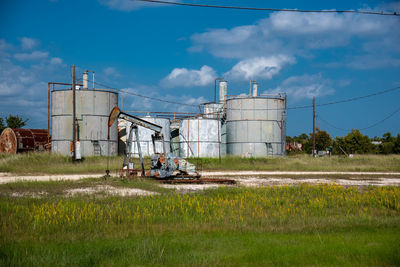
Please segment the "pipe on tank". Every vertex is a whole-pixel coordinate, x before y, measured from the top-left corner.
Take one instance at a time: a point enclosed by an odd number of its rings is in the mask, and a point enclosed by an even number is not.
[[[217,78],[215,79],[214,94],[214,103],[218,103],[216,101],[216,96],[217,92],[216,94],[217,81],[222,81],[225,79],[221,78]]]
[[[257,97],[258,95],[258,83],[255,81],[253,81],[253,97]]]
[[[226,99],[227,91],[227,81],[226,81],[223,79],[222,79],[219,84],[219,90],[220,88],[219,97],[219,102],[220,104],[225,103]]]
[[[83,90],[88,90],[88,70],[84,70],[86,71],[83,73]]]

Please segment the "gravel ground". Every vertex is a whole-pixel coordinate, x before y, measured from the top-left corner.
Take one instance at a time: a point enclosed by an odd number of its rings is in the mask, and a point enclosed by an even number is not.
[[[226,172],[203,172],[201,177],[211,177],[228,178],[237,181],[239,186],[251,187],[281,185],[295,185],[304,183],[309,184],[326,184],[333,183],[345,186],[400,186],[400,173],[364,172],[277,172],[255,171],[230,171]],[[109,195],[132,196],[158,194],[154,192],[132,188],[125,188],[109,186],[96,186],[94,187],[79,188],[65,191],[66,196],[73,196],[79,194],[99,194],[104,193]],[[71,180],[77,180],[85,178],[99,178],[105,175],[103,174],[60,175],[40,175],[18,176],[8,173],[0,173],[0,184],[22,181],[48,181]],[[208,184],[162,184],[161,187],[173,189],[181,193],[188,193],[228,185]],[[26,193],[13,193],[12,196],[17,197],[31,196],[32,197],[40,197],[47,194],[46,192],[34,193],[24,192]]]

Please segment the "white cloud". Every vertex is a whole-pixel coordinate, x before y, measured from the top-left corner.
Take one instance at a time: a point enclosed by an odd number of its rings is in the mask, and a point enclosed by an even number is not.
[[[13,114],[17,114],[27,118],[35,118],[38,123],[33,127],[45,127],[47,124],[47,84],[50,80],[60,80],[69,79],[69,69],[62,63],[62,59],[55,57],[49,58],[49,53],[39,51],[28,53],[23,52],[23,46],[14,47],[5,41],[0,39],[0,113],[4,115]],[[28,121],[28,128],[32,126]],[[16,53],[12,56],[11,52]]]
[[[144,7],[148,7],[161,6],[160,4],[149,3],[131,0],[99,0],[100,3],[104,5],[109,7],[111,9],[123,11],[130,11],[139,9]]]
[[[315,96],[316,97],[321,97],[326,95],[330,95],[334,93],[334,89],[332,87],[332,81],[328,79],[323,78],[321,74],[317,74],[311,75],[306,74],[299,76],[293,76],[283,81],[281,85],[274,89],[265,91],[262,93],[266,94],[270,94],[287,93],[288,99],[294,101],[298,101],[302,99],[311,99]]]
[[[63,60],[61,58],[57,57],[53,57],[52,59],[51,57],[50,64],[55,64],[53,65],[58,64],[62,64],[63,62]]]
[[[241,80],[258,79],[256,78],[266,79],[270,79],[274,76],[278,74],[282,68],[286,65],[295,63],[295,59],[292,57],[284,55],[277,55],[279,56],[263,57],[259,57],[243,60],[238,63],[228,72],[225,75],[228,79]]]
[[[25,50],[31,50],[35,48],[39,43],[39,41],[38,40],[26,37],[22,37],[21,39],[20,37],[21,45],[22,49]]]
[[[208,66],[204,65],[200,70],[195,70],[183,68],[176,68],[172,70],[170,74],[161,81],[162,85],[170,88],[173,87],[185,87],[200,86],[204,86],[212,84],[217,75],[214,69]]]
[[[106,75],[110,77],[120,77],[121,75],[116,69],[115,67],[108,67],[104,69],[103,72]]]
[[[342,62],[347,66],[352,67],[349,63],[361,56],[370,55],[374,57],[376,61],[383,61],[375,67],[382,66],[388,61],[380,59],[391,57],[395,65],[400,56],[400,31],[393,30],[400,28],[400,21],[397,17],[377,16],[370,16],[344,13],[320,14],[274,12],[266,18],[258,21],[251,25],[243,25],[229,29],[212,29],[191,36],[192,45],[188,50],[192,52],[199,52],[206,51],[219,58],[245,59],[259,57],[268,57],[280,54],[291,55],[295,57],[313,58],[317,51],[345,48],[351,56],[347,58],[338,58],[337,62]]]
[[[47,59],[49,54],[48,52],[38,51],[34,51],[31,53],[18,53],[14,54],[14,58],[20,61],[31,61]]]

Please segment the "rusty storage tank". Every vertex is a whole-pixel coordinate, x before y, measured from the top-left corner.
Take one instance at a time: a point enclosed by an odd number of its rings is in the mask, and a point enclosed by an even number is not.
[[[77,139],[80,143],[80,151],[82,156],[111,155],[117,155],[118,149],[118,137],[117,122],[110,128],[110,141],[107,140],[108,130],[108,116],[113,108],[118,105],[118,93],[104,90],[76,90],[76,103],[77,133]],[[72,141],[72,132],[73,94],[72,90],[53,90],[51,94],[52,142],[52,152],[59,153],[65,155],[71,155],[70,144]]]
[[[248,157],[277,156],[285,156],[286,130],[286,95],[280,93],[279,95],[244,97],[239,97],[228,99],[227,104],[226,136],[227,154]]]
[[[180,128],[180,149],[181,157],[187,158],[188,157],[213,157],[215,158],[221,156],[221,121],[217,119],[197,118],[190,119],[186,119],[181,121]]]
[[[21,152],[36,151],[44,151],[48,147],[49,137],[47,130],[39,129],[17,129],[5,128],[0,137],[0,153],[6,153],[13,154]]]
[[[153,156],[154,152],[152,141],[152,137],[151,136],[155,133],[152,130],[139,126],[138,129],[141,151],[143,156]],[[165,152],[167,153],[171,152],[170,145],[171,136],[170,125],[170,120],[165,118],[159,118],[155,117],[145,116],[140,118],[147,121],[158,125],[162,127],[162,133],[164,137]],[[133,133],[132,138],[133,143],[131,152],[133,157],[139,157],[137,144],[135,135]],[[162,141],[155,141],[156,151],[158,153],[163,153]],[[126,121],[126,138],[128,138],[131,123]]]

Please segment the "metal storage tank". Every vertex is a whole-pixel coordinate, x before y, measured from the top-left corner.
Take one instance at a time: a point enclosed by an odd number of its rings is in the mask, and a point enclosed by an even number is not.
[[[233,98],[227,100],[227,118],[226,122],[227,128],[227,154],[232,155],[251,157],[274,156],[285,156],[286,124],[286,95],[276,95],[274,96],[244,97]]]
[[[203,103],[204,109],[204,114],[203,116],[204,118],[217,119],[217,118],[221,119],[223,115],[224,109],[224,105],[219,103],[205,103],[204,105]]]
[[[143,156],[150,156],[154,154],[152,139],[151,135],[155,133],[152,130],[139,126],[138,129],[141,151]],[[164,137],[165,152],[167,153],[171,152],[170,147],[171,134],[170,127],[170,120],[165,118],[158,118],[147,116],[145,117],[139,117],[142,119],[147,121],[158,125],[162,127],[162,133]],[[133,156],[138,157],[138,150],[136,142],[136,138],[133,133],[132,138],[133,144],[131,152]],[[156,149],[156,153],[163,153],[162,141],[155,141]],[[131,123],[127,121],[126,128],[126,138],[128,138]]]
[[[13,154],[22,152],[35,151],[43,151],[48,148],[49,136],[47,130],[41,129],[23,129],[19,128],[17,129],[5,128],[1,134],[0,139],[0,153],[4,153]]]
[[[179,156],[180,156],[180,147],[179,132],[179,128],[180,122],[178,121],[174,121],[170,123],[171,135],[171,151],[174,155]]]
[[[80,151],[82,156],[105,155],[117,155],[118,149],[118,137],[117,122],[110,129],[110,141],[107,140],[108,130],[108,118],[111,111],[115,106],[118,106],[118,94],[114,92],[99,90],[76,90],[76,101],[77,135],[77,139],[80,143]],[[56,90],[51,92],[52,127],[52,152],[59,153],[65,155],[71,155],[70,146],[72,139],[73,90]]]
[[[220,120],[216,119],[196,118],[191,119],[186,119],[181,121],[180,128],[180,145],[181,157],[187,158],[188,157],[219,157],[221,154],[221,124]]]

